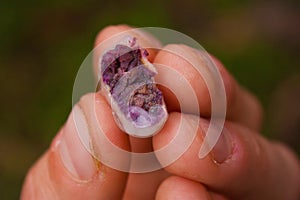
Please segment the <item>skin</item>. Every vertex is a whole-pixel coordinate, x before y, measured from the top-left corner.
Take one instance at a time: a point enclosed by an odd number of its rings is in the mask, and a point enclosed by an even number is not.
[[[291,150],[283,144],[265,139],[259,133],[262,122],[262,108],[254,96],[240,86],[217,59],[213,58],[221,73],[224,82],[227,98],[227,116],[225,124],[226,132],[222,133],[230,142],[230,151],[225,155],[224,146],[228,147],[220,141],[220,149],[214,151],[208,156],[200,160],[197,156],[203,140],[203,129],[197,129],[197,134],[189,149],[175,162],[161,170],[144,174],[127,174],[108,167],[94,160],[82,145],[78,137],[74,122],[70,117],[54,139],[50,147],[28,172],[22,190],[21,199],[159,199],[211,199],[215,200],[234,199],[278,199],[295,200],[300,197],[300,167],[299,160]],[[199,118],[193,111],[196,106],[200,106],[201,114],[200,127],[204,127],[209,122],[204,119],[210,117],[210,98],[206,87],[201,77],[196,76],[193,67],[182,58],[186,56],[191,56],[200,64],[198,53],[195,49],[182,45],[171,44],[158,51],[150,50],[150,61],[168,66],[186,78],[196,92],[197,97],[200,101],[199,105],[195,105],[184,102],[180,109],[177,99],[173,94],[165,88],[161,88],[165,95],[165,100],[170,113],[164,128],[152,138],[140,139],[129,137],[118,129],[112,117],[111,110],[104,97],[99,94],[89,94],[83,97],[78,104],[85,113],[94,102],[98,122],[103,129],[108,138],[115,144],[121,148],[135,152],[148,152],[162,148],[175,136],[179,128],[178,124],[185,118],[182,131],[188,133],[191,127],[196,125],[192,122]],[[105,27],[99,34],[96,40],[96,45],[115,34],[132,29],[125,25]],[[138,38],[141,46],[151,43],[159,44],[155,38],[139,33]],[[157,155],[157,159],[163,163],[175,149],[171,149],[167,152]],[[71,158],[73,165],[72,171],[65,163],[65,158]],[[66,142],[69,156],[66,157],[62,150]],[[168,74],[160,74],[158,78],[162,80]],[[95,122],[91,120],[86,121],[92,127]],[[100,154],[105,153],[105,149],[101,149]],[[176,53],[180,53],[184,56],[179,57]],[[166,85],[171,85],[171,82],[166,81]],[[223,162],[215,162],[221,158]],[[103,51],[99,49],[99,54]]]

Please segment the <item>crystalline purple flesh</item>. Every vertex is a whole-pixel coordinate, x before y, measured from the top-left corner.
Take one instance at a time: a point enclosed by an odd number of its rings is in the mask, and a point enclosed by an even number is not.
[[[151,126],[159,122],[165,115],[164,111],[162,107],[163,103],[163,96],[161,91],[160,91],[152,80],[156,73],[147,68],[142,61],[142,56],[147,56],[148,52],[139,48],[131,48],[127,46],[119,44],[113,49],[105,53],[102,58],[101,63],[102,80],[108,87],[113,100],[118,106],[121,112],[138,127],[146,127]]]

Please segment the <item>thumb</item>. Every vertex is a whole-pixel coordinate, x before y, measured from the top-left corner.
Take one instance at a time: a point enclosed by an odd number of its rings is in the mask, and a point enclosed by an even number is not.
[[[104,165],[94,159],[91,154],[87,151],[79,137],[74,120],[73,115],[85,114],[83,108],[81,112],[75,105],[66,123],[54,139],[50,147],[46,152],[29,171],[24,183],[21,195],[21,199],[121,199],[126,183],[127,177],[127,173],[121,172]],[[89,94],[84,97],[79,104],[84,104],[89,99],[95,101],[95,111],[101,110],[101,112],[96,112],[98,122],[103,130],[109,130],[108,138],[118,138],[119,142],[114,139],[114,143],[121,148],[125,149],[129,149],[128,138],[115,126],[109,106],[100,95]],[[101,148],[101,152],[96,152],[99,154],[104,154],[105,149]],[[84,137],[91,137],[87,130]],[[87,122],[88,126],[95,126],[90,124]],[[91,139],[87,140],[92,143]],[[82,105],[85,107],[90,105]]]

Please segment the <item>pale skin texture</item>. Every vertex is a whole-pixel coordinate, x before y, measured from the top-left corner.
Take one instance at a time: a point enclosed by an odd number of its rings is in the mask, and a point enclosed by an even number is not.
[[[20,199],[138,199],[211,199],[215,200],[234,199],[277,199],[296,200],[300,198],[300,169],[299,160],[289,148],[279,142],[269,141],[259,134],[262,121],[262,109],[256,98],[240,86],[217,59],[215,60],[224,81],[228,101],[227,117],[225,125],[227,138],[230,138],[230,151],[224,150],[226,145],[222,141],[215,151],[200,161],[197,156],[203,140],[202,129],[198,129],[197,135],[190,148],[174,163],[164,169],[155,172],[144,174],[129,174],[117,171],[93,160],[91,156],[82,145],[77,135],[74,123],[71,117],[61,129],[53,141],[50,147],[38,161],[30,169],[25,180]],[[165,95],[165,101],[169,109],[170,114],[165,126],[154,138],[140,139],[129,137],[118,129],[112,117],[109,105],[100,94],[87,94],[78,104],[85,104],[90,101],[96,101],[98,122],[110,140],[123,149],[139,152],[148,152],[162,147],[168,143],[176,133],[181,116],[189,123],[183,124],[187,132],[192,125],[192,121],[199,116],[193,115],[193,107],[198,106],[189,104],[182,105],[181,113],[176,97],[165,89],[161,89]],[[197,58],[196,50],[183,45],[172,44],[165,47],[160,51],[150,51],[150,60],[171,67],[185,77],[193,87],[200,101],[201,118],[206,118],[210,116],[210,104],[208,92],[202,79],[195,74],[193,68],[182,58],[165,50],[170,50],[174,52],[184,52]],[[132,28],[125,25],[105,27],[99,34],[96,40],[96,45],[113,35]],[[161,163],[173,152],[169,151],[164,155],[159,155],[158,159]],[[140,35],[145,43],[157,40],[148,36]],[[202,120],[199,126],[203,126],[207,121]],[[65,164],[68,159],[74,164]],[[215,161],[222,159],[221,164]],[[167,76],[167,74],[160,74],[160,76]]]

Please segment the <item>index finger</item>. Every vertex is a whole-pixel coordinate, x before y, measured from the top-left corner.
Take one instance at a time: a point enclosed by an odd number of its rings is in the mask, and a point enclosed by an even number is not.
[[[197,71],[194,65],[203,69],[208,68],[207,58],[206,55],[197,50],[185,45],[169,44],[160,51],[155,58],[154,63],[164,66],[173,70],[180,74],[181,77],[164,74],[158,74],[157,78],[171,88],[176,87],[176,90],[182,91],[179,97],[185,101],[178,104],[174,95],[164,88],[161,90],[165,94],[165,100],[172,111],[195,114],[196,109],[199,105],[200,111],[200,115],[207,118],[211,117],[212,111],[212,97],[219,98],[218,96],[211,96],[205,77]],[[259,130],[261,125],[262,117],[262,112],[261,105],[253,95],[241,87],[220,62],[214,57],[210,56],[210,58],[215,64],[220,73],[225,89],[227,104],[227,109],[226,118],[233,121],[238,122],[254,130]],[[188,81],[188,82],[197,96],[198,105],[191,103],[190,100],[191,95],[189,90],[186,89],[181,83],[183,79]],[[212,82],[217,82],[214,77],[210,77],[213,78]],[[217,93],[216,95],[221,95]]]

